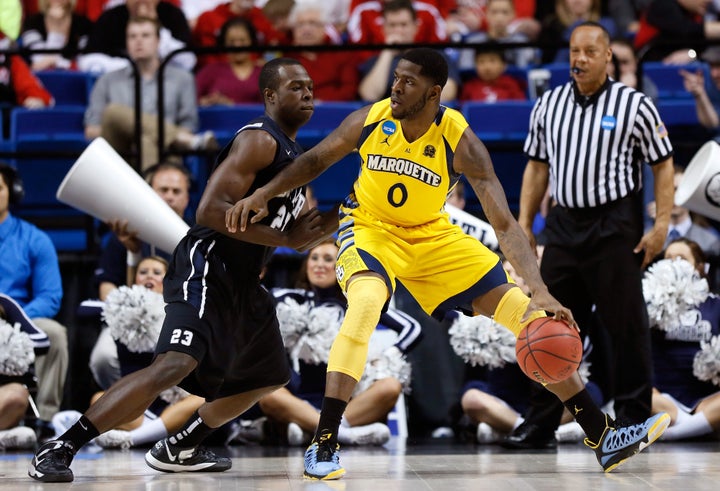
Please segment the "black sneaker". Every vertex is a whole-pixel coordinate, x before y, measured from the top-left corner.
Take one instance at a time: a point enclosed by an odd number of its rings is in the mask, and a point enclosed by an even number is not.
[[[68,441],[56,440],[51,440],[40,446],[34,456],[28,469],[28,475],[36,480],[44,482],[71,482],[74,478],[73,473],[69,467],[75,455],[75,450],[72,444]]]
[[[159,471],[168,472],[192,472],[196,471],[213,472],[221,472],[230,469],[232,465],[231,459],[218,456],[212,452],[202,447],[183,449],[178,448],[173,449],[172,445],[168,443],[167,439],[163,439],[155,444],[145,455],[145,461],[152,468]]]

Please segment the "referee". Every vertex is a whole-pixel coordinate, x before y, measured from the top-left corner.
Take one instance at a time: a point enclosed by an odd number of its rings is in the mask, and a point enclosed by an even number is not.
[[[585,22],[573,30],[570,41],[571,81],[544,94],[535,104],[524,149],[529,159],[522,181],[519,222],[534,245],[532,223],[548,185],[555,205],[547,215],[541,273],[552,295],[572,311],[580,327],[598,323],[607,330],[610,340],[609,366],[612,372],[605,375],[614,391],[615,411],[618,418],[633,423],[649,418],[651,405],[652,373],[648,319],[641,284],[642,270],[662,249],[666,237],[673,200],[673,150],[665,128],[651,100],[641,93],[606,76],[606,66],[612,58],[608,32],[597,22]],[[547,448],[556,446],[554,434],[563,409],[547,390],[533,395],[525,422],[511,433],[503,443],[509,448]],[[653,228],[643,236],[642,168],[645,161],[653,170],[657,215]],[[598,317],[592,321],[593,309]]]

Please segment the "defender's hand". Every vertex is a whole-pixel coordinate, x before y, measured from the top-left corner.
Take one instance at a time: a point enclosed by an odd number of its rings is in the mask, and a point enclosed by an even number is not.
[[[250,219],[250,223],[256,223],[268,215],[267,204],[268,200],[264,198],[257,189],[253,194],[235,203],[231,208],[226,211],[225,218],[227,231],[234,234],[237,230],[238,222],[242,233],[246,230],[248,223],[248,218],[251,211],[256,213]]]

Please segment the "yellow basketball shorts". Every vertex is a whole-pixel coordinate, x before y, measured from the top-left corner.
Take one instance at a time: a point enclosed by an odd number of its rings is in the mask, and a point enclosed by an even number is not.
[[[418,302],[425,312],[441,320],[447,310],[460,309],[469,314],[473,312],[472,300],[500,285],[513,282],[502,267],[498,256],[476,239],[467,235],[457,226],[452,224],[446,216],[416,227],[401,227],[385,223],[358,208],[341,207],[341,216],[338,237],[339,250],[336,271],[337,278],[341,287],[346,291],[347,282],[354,274],[365,271],[374,271],[383,277],[390,293],[394,292],[397,280],[401,282]]]

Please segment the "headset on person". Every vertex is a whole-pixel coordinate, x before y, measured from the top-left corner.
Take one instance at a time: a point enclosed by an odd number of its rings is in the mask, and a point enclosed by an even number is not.
[[[15,168],[4,162],[0,162],[0,171],[9,189],[9,204],[18,204],[23,198],[25,193],[22,180],[19,174]]]

